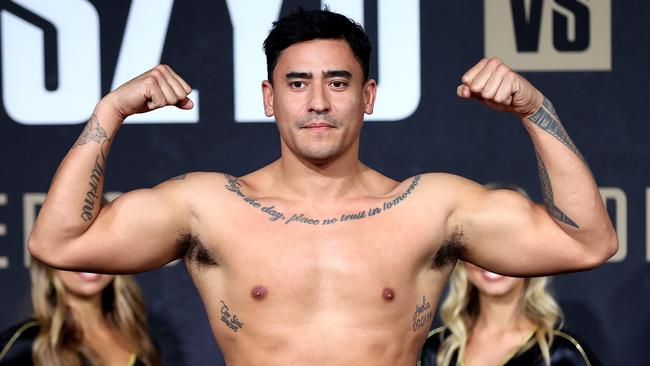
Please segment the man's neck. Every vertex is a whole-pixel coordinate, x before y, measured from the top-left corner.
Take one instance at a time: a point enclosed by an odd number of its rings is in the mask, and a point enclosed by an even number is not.
[[[292,152],[284,150],[282,156],[274,165],[274,173],[290,195],[317,202],[326,202],[345,197],[349,197],[365,191],[364,186],[364,172],[370,170],[358,158],[358,151],[355,147],[338,157],[325,161],[312,161],[297,156]]]

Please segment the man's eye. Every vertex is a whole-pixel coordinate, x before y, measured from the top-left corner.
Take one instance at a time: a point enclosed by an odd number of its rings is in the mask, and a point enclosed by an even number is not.
[[[330,84],[333,88],[338,89],[342,89],[346,87],[347,85],[348,84],[342,81],[332,81]]]
[[[295,82],[291,82],[290,85],[291,87],[297,89],[301,89],[305,87],[305,86],[304,82],[300,81],[293,81]]]

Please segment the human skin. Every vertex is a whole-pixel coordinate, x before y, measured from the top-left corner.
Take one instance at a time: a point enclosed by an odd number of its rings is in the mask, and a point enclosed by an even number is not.
[[[115,276],[84,272],[77,272],[58,270],[53,270],[52,274],[58,278],[63,286],[62,299],[70,309],[75,319],[75,325],[81,332],[84,346],[90,347],[104,365],[123,365],[128,364],[133,352],[130,346],[115,327],[106,319],[102,306],[102,293],[107,286],[111,286]]]
[[[479,306],[479,313],[471,329],[463,356],[463,364],[469,366],[487,366],[504,364],[528,339],[533,333],[536,326],[524,315],[523,298],[526,286],[525,279],[500,275],[468,263],[457,264],[465,267],[469,282],[476,288]]]
[[[83,272],[77,272],[54,270],[54,275],[60,279],[65,289],[67,295],[74,296],[80,298],[91,298],[100,295],[103,289],[110,284],[114,277],[115,276],[109,275],[98,274]]]
[[[602,263],[616,251],[617,240],[588,167],[563,134],[552,134],[531,119],[554,118],[539,91],[496,59],[482,60],[465,74],[456,93],[462,98],[477,98],[494,108],[518,115],[531,136],[543,168],[543,187],[552,194],[544,207],[510,191],[490,191],[462,177],[441,173],[422,174],[398,183],[363,164],[358,157],[359,135],[364,113],[373,113],[376,82],[363,80],[360,65],[344,40],[316,40],[295,44],[282,51],[271,81],[262,84],[266,115],[275,116],[280,133],[281,159],[240,178],[218,173],[191,173],[163,183],[154,188],[129,192],[103,208],[83,200],[101,194],[105,166],[112,139],[126,116],[170,105],[191,109],[190,86],[167,66],[159,66],[117,89],[100,101],[85,132],[60,165],[30,238],[29,250],[41,260],[56,267],[114,273],[144,272],[182,257],[203,300],[215,337],[229,365],[277,364],[344,365],[414,365],[426,336],[441,292],[458,257],[496,272],[514,275],[533,275],[587,269]]]

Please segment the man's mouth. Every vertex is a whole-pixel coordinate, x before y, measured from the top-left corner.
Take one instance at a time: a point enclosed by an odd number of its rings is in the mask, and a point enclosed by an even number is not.
[[[313,130],[323,130],[335,127],[331,124],[324,122],[312,122],[303,126],[302,128],[312,129]]]

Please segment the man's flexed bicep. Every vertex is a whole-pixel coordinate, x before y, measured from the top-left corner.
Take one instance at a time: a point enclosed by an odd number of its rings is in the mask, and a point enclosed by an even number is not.
[[[589,269],[601,264],[607,257],[593,248],[593,243],[583,243],[567,233],[549,213],[544,205],[533,202],[518,192],[507,190],[490,190],[471,182],[466,181],[456,207],[448,219],[447,231],[460,233],[464,247],[462,259],[494,272],[512,276],[535,276]]]
[[[182,109],[190,109],[194,105],[187,97],[192,88],[167,65],[159,65],[124,84],[103,98],[97,105],[83,132],[61,163],[55,175],[30,237],[29,250],[45,263],[69,269],[101,269],[121,271],[131,267],[118,265],[105,267],[112,257],[99,260],[96,251],[103,256],[117,254],[125,258],[131,253],[119,237],[130,233],[139,224],[151,231],[158,230],[158,226],[166,224],[171,219],[166,216],[170,203],[164,192],[140,191],[128,194],[111,208],[100,211],[106,167],[112,141],[125,118],[135,113],[144,113],[167,106],[175,106]],[[136,214],[139,210],[163,209],[149,217],[150,221]],[[109,249],[104,239],[114,240],[119,250]],[[87,247],[94,249],[87,260],[83,250]],[[146,260],[145,264],[158,262]],[[128,209],[117,208],[127,205]],[[127,257],[123,262],[132,261]],[[154,234],[153,239],[160,238]]]
[[[481,60],[464,74],[457,89],[458,96],[465,99],[476,99],[496,110],[508,112],[518,117],[528,132],[534,145],[545,206],[524,204],[502,192],[494,192],[474,195],[475,202],[462,202],[457,219],[471,223],[476,241],[495,240],[490,246],[499,245],[498,241],[510,238],[524,242],[522,255],[539,255],[538,262],[529,263],[536,268],[531,274],[584,269],[601,263],[613,255],[617,248],[616,236],[598,191],[598,187],[584,158],[571,140],[550,101],[528,81],[497,58]],[[480,261],[491,253],[482,253],[474,259]],[[536,241],[545,246],[543,251],[532,245]],[[487,211],[488,217],[479,214]],[[511,258],[514,262],[522,258]],[[547,250],[556,251],[550,254]]]
[[[192,231],[193,214],[189,202],[184,199],[181,186],[184,182],[169,181],[153,189],[139,189],[124,194],[101,208],[91,225],[80,235],[62,239],[52,238],[43,238],[35,234],[30,237],[30,251],[35,257],[51,266],[62,269],[106,273],[130,273],[146,271],[162,266],[183,255],[183,249],[178,243],[178,239],[183,233]],[[39,227],[35,227],[34,233],[39,233]]]

